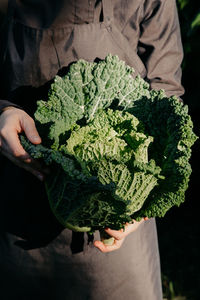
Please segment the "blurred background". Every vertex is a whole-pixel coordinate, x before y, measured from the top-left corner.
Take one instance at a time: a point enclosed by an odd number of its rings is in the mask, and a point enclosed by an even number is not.
[[[199,139],[192,148],[192,152],[191,163],[193,172],[190,180],[189,187],[186,193],[186,201],[178,208],[172,208],[163,219],[157,219],[157,224],[161,261],[162,281],[163,285],[164,299],[175,300],[200,300],[200,229],[199,222],[200,218],[199,214],[200,190],[200,139]],[[184,60],[182,65],[183,73],[182,82],[185,89],[185,94],[183,98],[184,103],[188,105],[190,114],[194,124],[194,132],[200,137],[200,1],[190,0],[176,0],[177,4],[181,29],[184,52]]]

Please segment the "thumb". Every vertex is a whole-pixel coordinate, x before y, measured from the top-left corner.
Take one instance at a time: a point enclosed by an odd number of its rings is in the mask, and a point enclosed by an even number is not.
[[[32,118],[24,118],[22,125],[22,127],[27,137],[31,143],[36,144],[40,144],[41,142],[41,137],[40,137],[35,125],[35,123]]]

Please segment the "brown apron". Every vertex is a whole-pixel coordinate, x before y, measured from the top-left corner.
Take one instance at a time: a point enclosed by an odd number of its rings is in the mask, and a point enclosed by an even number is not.
[[[67,229],[62,228],[50,211],[43,184],[39,182],[24,170],[20,169],[5,159],[1,157],[0,183],[1,193],[1,205],[2,209],[0,215],[1,220],[0,247],[0,291],[3,300],[18,299],[23,300],[27,299],[78,300],[92,299],[141,300],[162,300],[160,273],[160,267],[156,228],[154,219],[144,222],[135,233],[129,234],[120,250],[110,253],[104,254],[95,248],[87,234],[76,234]],[[63,24],[63,28],[43,29],[29,27],[9,17],[7,40],[1,72],[1,96],[21,106],[31,114],[34,112],[36,100],[45,96],[52,79],[58,72],[62,74],[66,71],[69,64],[81,58],[91,61],[104,58],[109,53],[116,54],[128,64],[134,67],[137,73],[145,77],[146,71],[144,65],[123,35],[118,30],[113,23],[112,0],[102,0],[104,21],[100,23],[97,17],[93,23],[69,26]],[[8,15],[13,15],[15,1],[9,1],[9,8]],[[93,238],[99,239],[98,231]]]

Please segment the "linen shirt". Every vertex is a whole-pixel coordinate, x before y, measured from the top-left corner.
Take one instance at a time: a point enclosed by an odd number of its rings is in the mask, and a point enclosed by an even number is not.
[[[143,75],[144,79],[148,81],[153,89],[165,89],[167,96],[175,95],[179,96],[183,95],[184,90],[181,84],[181,64],[183,57],[183,52],[180,31],[179,22],[175,0],[112,0],[114,15],[114,23],[130,44],[132,48],[142,60],[146,71]],[[31,27],[44,29],[65,26],[71,27],[75,24],[86,24],[103,21],[102,4],[101,0],[65,0],[61,1],[45,0],[17,0],[17,6],[14,17],[17,22],[18,19],[26,25]],[[4,108],[13,104],[7,98],[0,101],[0,111]],[[2,22],[5,17],[5,6],[0,5],[1,17]]]

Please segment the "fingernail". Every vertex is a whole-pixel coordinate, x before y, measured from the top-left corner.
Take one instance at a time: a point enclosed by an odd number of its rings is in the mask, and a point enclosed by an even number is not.
[[[31,139],[34,141],[40,141],[42,139],[40,137],[36,136],[31,136]]]

